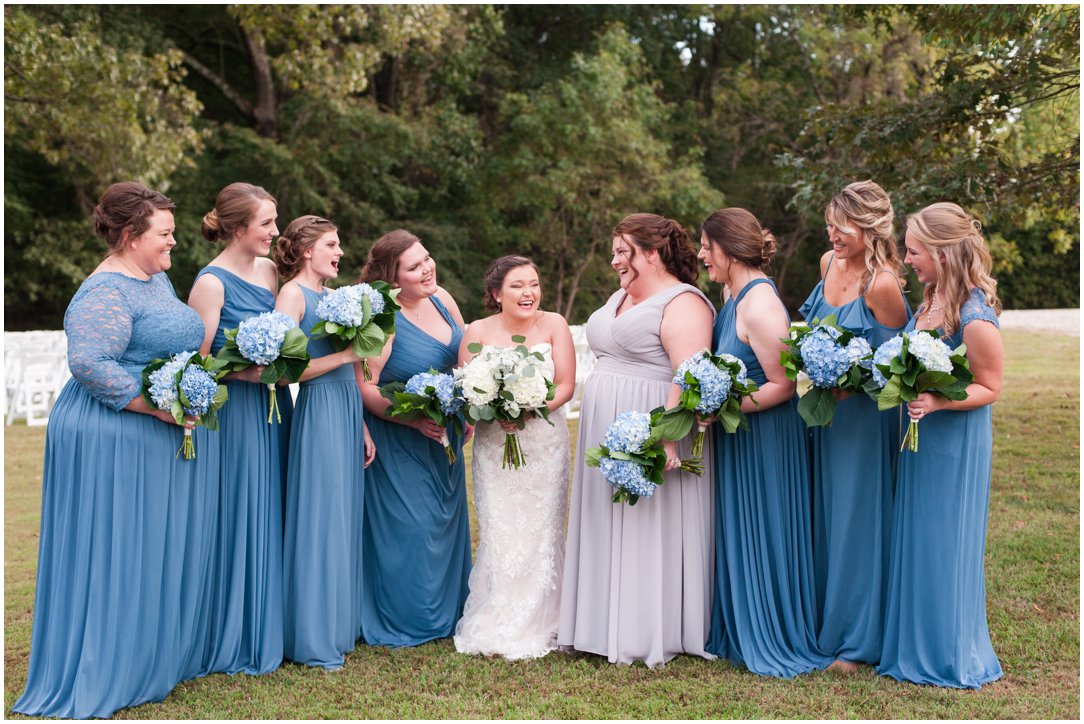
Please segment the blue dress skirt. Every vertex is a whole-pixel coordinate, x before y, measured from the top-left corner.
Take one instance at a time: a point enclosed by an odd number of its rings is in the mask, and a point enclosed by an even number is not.
[[[379,452],[370,469],[366,490],[364,544],[365,572],[363,635],[369,645],[411,646],[452,635],[466,600],[471,563],[471,550],[462,439],[449,427],[450,442],[458,457],[450,466],[442,446],[409,427],[372,416],[369,429]],[[438,298],[430,298],[453,330],[451,341],[444,344],[412,324],[402,312],[397,313],[394,346],[380,377],[380,384],[406,380],[431,368],[447,373],[456,362],[462,332]]]
[[[991,643],[986,616],[984,558],[992,465],[992,429],[991,406],[964,411],[939,410],[925,417],[920,424],[919,451],[901,453],[896,487],[883,652],[877,672],[902,681],[948,687],[976,689],[1003,676]],[[944,341],[954,350],[962,341],[963,328],[970,323],[997,323],[997,317],[976,288],[962,309],[960,331]],[[913,319],[906,331],[915,329]]]
[[[833,660],[820,651],[816,642],[816,617],[811,544],[809,462],[805,427],[797,412],[795,399],[747,416],[751,428],[730,434],[715,428],[716,528],[714,593],[707,651],[743,665],[754,673],[786,678],[826,667]],[[714,351],[738,356],[746,365],[749,378],[761,385],[767,380],[753,350],[736,336],[736,309],[750,288],[760,283],[772,284],[768,279],[755,279],[724,304],[717,318],[714,335]]]
[[[204,672],[266,674],[278,668],[283,656],[283,618],[282,557],[284,481],[293,402],[287,387],[275,389],[282,420],[268,423],[269,393],[264,384],[232,380],[226,382],[230,402],[219,412],[219,435],[223,449],[218,517],[216,523],[214,566],[211,572],[211,638]],[[222,283],[225,295],[218,328],[212,344],[212,354],[217,354],[225,342],[224,331],[236,328],[245,319],[274,309],[275,297],[270,290],[250,283],[221,267],[207,266],[198,275],[211,274]]]
[[[284,650],[286,658],[298,663],[330,669],[340,668],[360,635],[362,563],[361,535],[366,477],[364,465],[364,423],[363,408],[352,365],[345,365],[301,383],[291,425],[286,486],[286,513],[284,555],[285,624]],[[300,325],[307,333],[319,321],[314,310],[326,291],[316,292],[301,286],[307,305]],[[333,352],[329,339],[311,339],[307,350],[314,359]]]
[[[164,699],[177,683],[199,673],[208,641],[206,595],[217,494],[219,455],[216,433],[200,428],[195,433],[196,460],[176,456],[184,435],[181,428],[123,408],[138,394],[142,368],[154,359],[198,349],[204,332],[198,315],[178,300],[165,273],[144,281],[105,271],[84,280],[64,315],[72,374],[51,413],[46,436],[38,565],[29,671],[25,690],[12,711],[33,716],[77,718],[108,717],[121,708]]]
[[[810,429],[811,440],[813,511],[813,556],[819,619],[818,646],[826,654],[849,661],[876,664],[880,659],[896,466],[900,443],[900,411],[879,411],[875,402],[864,394],[854,394],[839,402],[831,425]],[[879,324],[861,295],[840,307],[832,306],[825,299],[821,280],[799,311],[807,321],[835,314],[838,325],[865,339],[875,349],[902,330]],[[910,306],[903,299],[910,319]]]

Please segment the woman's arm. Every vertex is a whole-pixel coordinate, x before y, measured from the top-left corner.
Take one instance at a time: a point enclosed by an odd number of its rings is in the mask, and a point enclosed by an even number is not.
[[[788,379],[780,363],[780,353],[787,345],[781,340],[788,336],[789,326],[788,317],[785,309],[772,288],[768,285],[761,284],[754,287],[746,294],[736,312],[738,334],[746,333],[749,345],[753,350],[768,380],[751,397],[742,399],[742,412],[751,413],[768,409],[791,399],[795,393],[796,383]]]
[[[892,328],[899,328],[906,324],[908,319],[907,311],[899,281],[895,274],[881,270],[875,274],[871,288],[864,294],[866,303],[876,320],[882,325]]]
[[[352,364],[359,361],[351,346],[341,351],[320,357],[311,359],[298,381],[303,382],[320,376],[345,364]],[[296,321],[300,323],[305,311],[305,302],[303,293],[297,284],[285,284],[277,296],[275,309],[291,317]],[[307,336],[312,330],[302,330]]]
[[[197,278],[189,294],[188,305],[198,313],[204,325],[205,335],[200,347],[200,355],[210,354],[221,318],[221,310],[224,305],[224,288],[221,281],[210,272]],[[260,365],[252,365],[243,371],[227,373],[223,380],[238,380],[253,383],[261,382],[259,378],[266,367]]]
[[[660,339],[663,347],[670,359],[671,367],[675,369],[691,355],[710,348],[713,318],[712,311],[704,300],[692,292],[685,292],[674,298],[664,309],[660,330]],[[677,441],[664,441],[663,445],[667,455],[666,471],[676,469],[680,464],[677,451]],[[677,384],[671,384],[666,403],[666,409],[674,407],[679,403],[682,390]]]
[[[550,411],[555,411],[568,402],[574,394],[576,378],[576,359],[574,342],[567,322],[560,314],[546,312],[545,319],[551,329],[550,337],[551,353],[555,370],[553,382],[556,386],[554,399],[546,403]]]

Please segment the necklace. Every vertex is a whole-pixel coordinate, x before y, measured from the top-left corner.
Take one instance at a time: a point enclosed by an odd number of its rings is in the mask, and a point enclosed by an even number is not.
[[[928,325],[931,321],[932,315],[935,311],[941,311],[943,308],[943,306],[934,303],[938,301],[936,295],[931,302],[929,309],[927,311],[926,318],[926,322]]]

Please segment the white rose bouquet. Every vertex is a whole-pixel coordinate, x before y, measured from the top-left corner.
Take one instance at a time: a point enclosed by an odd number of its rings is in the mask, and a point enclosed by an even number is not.
[[[518,429],[524,429],[528,414],[533,412],[549,422],[546,402],[554,398],[556,387],[552,380],[547,378],[538,364],[545,359],[541,353],[528,350],[523,344],[525,337],[514,336],[516,347],[506,348],[475,343],[468,346],[468,350],[476,356],[454,372],[456,380],[460,385],[466,404],[466,417],[473,424],[483,421],[503,421],[515,423]],[[510,466],[516,469],[525,464],[526,456],[515,433],[508,433],[505,438],[503,468]]]

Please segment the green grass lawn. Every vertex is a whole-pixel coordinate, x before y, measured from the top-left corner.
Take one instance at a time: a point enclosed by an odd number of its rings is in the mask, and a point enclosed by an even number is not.
[[[875,675],[868,666],[851,678],[824,671],[787,681],[756,676],[727,663],[682,657],[653,672],[640,665],[615,667],[598,656],[552,654],[540,660],[511,662],[458,655],[449,639],[399,651],[360,645],[338,673],[289,664],[267,677],[213,675],[178,686],[165,701],[120,711],[116,718],[715,718],[1018,718],[1067,719],[1079,717],[1079,338],[1004,332],[1007,354],[1004,393],[994,409],[994,467],[986,564],[988,615],[993,643],[1004,670],[1005,678],[978,691],[957,691],[903,684]],[[44,429],[16,426],[5,429],[5,713],[11,718],[11,707],[24,686],[27,670],[35,574]]]

